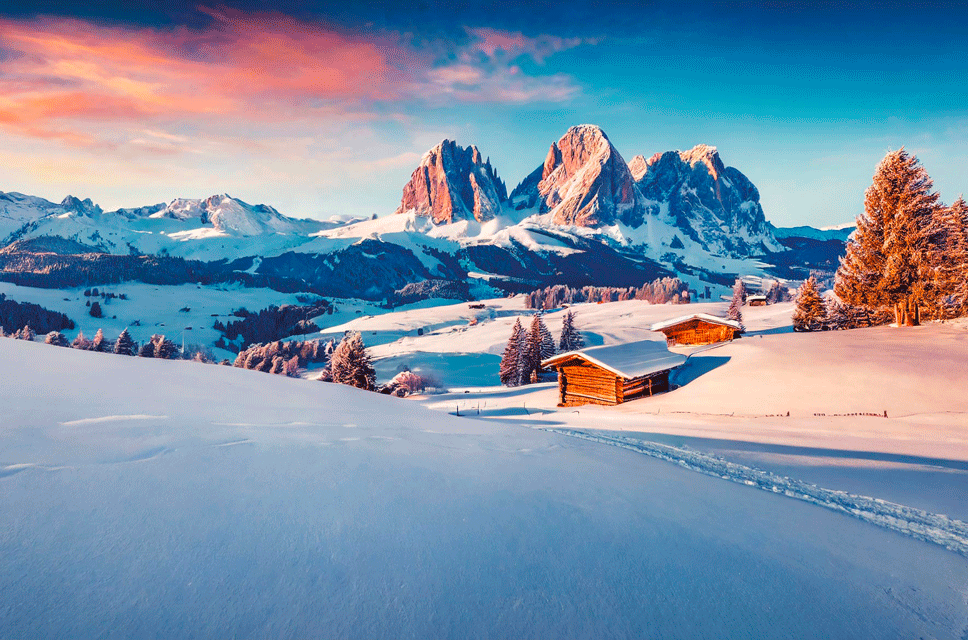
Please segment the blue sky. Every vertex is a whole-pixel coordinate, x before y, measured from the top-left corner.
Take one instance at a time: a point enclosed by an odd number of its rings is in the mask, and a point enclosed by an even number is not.
[[[766,216],[777,225],[831,225],[851,220],[860,210],[874,167],[887,150],[905,146],[920,158],[948,203],[968,188],[968,60],[965,7],[956,4],[732,2],[704,3],[506,3],[502,2],[330,3],[294,2],[219,4],[127,2],[122,5],[94,1],[79,12],[69,3],[27,1],[0,9],[0,187],[59,199],[68,193],[92,198],[106,207],[130,206],[223,192],[297,216],[390,213],[422,152],[444,137],[480,147],[511,187],[542,162],[548,146],[573,124],[598,123],[626,158],[705,143],[717,146],[725,163],[741,170],[759,187]]]

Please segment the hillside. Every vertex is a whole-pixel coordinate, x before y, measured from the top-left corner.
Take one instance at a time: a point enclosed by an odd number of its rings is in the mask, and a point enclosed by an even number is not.
[[[404,401],[337,386],[215,366],[120,357],[0,339],[0,375],[19,382],[0,391],[7,414],[0,432],[0,544],[5,562],[0,563],[0,637],[134,637],[168,629],[196,637],[523,637],[537,633],[551,637],[871,638],[909,637],[961,638],[968,623],[963,592],[968,566],[949,551],[808,504],[730,483],[622,449],[495,421],[462,420]]]

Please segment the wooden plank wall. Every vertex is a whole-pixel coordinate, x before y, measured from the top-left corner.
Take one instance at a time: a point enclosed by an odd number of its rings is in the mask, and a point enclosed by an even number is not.
[[[610,405],[620,402],[619,396],[622,386],[622,379],[607,370],[589,364],[579,359],[574,359],[558,366],[559,376],[559,405],[564,406],[573,406],[592,403]]]
[[[667,342],[671,345],[680,344],[699,345],[710,344],[732,340],[735,336],[735,329],[727,326],[703,321],[699,319],[694,319],[683,324],[663,330],[663,332],[667,337]]]

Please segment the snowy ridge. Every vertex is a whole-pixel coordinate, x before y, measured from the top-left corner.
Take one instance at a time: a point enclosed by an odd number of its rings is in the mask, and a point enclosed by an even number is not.
[[[861,520],[920,540],[938,545],[968,558],[968,524],[941,514],[936,514],[879,499],[826,489],[806,482],[728,461],[722,458],[684,448],[670,446],[623,436],[595,434],[573,429],[545,428],[543,430],[581,439],[619,447],[673,463],[690,470],[800,500],[852,516]]]

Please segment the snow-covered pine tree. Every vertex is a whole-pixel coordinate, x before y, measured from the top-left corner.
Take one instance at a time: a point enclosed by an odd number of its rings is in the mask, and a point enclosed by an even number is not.
[[[527,384],[537,381],[540,370],[542,343],[541,327],[542,323],[539,315],[537,313],[533,318],[526,337],[526,343],[523,360],[522,373],[522,383]]]
[[[131,337],[126,327],[120,334],[115,343],[113,351],[115,354],[131,356],[135,355],[137,346]]]
[[[936,218],[944,212],[938,194],[932,191],[933,182],[916,157],[902,149],[889,152],[877,167],[872,184],[866,191],[864,212],[857,218],[857,229],[842,258],[837,274],[835,294],[848,305],[861,305],[875,309],[892,306],[898,326],[919,325],[921,305],[936,295],[931,255],[935,253],[938,235]]]
[[[36,336],[34,332],[28,324],[18,331],[15,337],[22,340],[29,341],[33,341]]]
[[[84,335],[82,330],[79,330],[78,334],[72,342],[72,346],[74,349],[85,350],[90,350],[91,342]]]
[[[767,303],[770,304],[774,304],[784,302],[789,300],[789,293],[787,289],[777,281],[774,281],[766,293]]]
[[[60,331],[50,331],[45,338],[45,343],[50,345],[62,347],[69,347],[70,344],[65,336]]]
[[[499,377],[503,385],[511,387],[520,386],[522,382],[522,372],[523,350],[525,333],[518,317],[514,324],[500,363]]]
[[[795,300],[796,306],[793,316],[793,327],[795,331],[815,331],[823,329],[826,318],[826,309],[820,294],[816,280],[811,275],[799,289]]]
[[[743,318],[741,308],[744,303],[746,295],[746,290],[745,285],[741,279],[737,278],[734,284],[733,291],[733,296],[730,303],[727,314],[728,319],[739,323],[741,332],[745,331],[745,327],[743,323]]]
[[[269,373],[278,375],[282,375],[284,372],[284,360],[282,356],[278,355],[273,357],[271,367]]]
[[[935,219],[935,239],[937,243],[931,257],[934,266],[937,283],[939,316],[959,316],[968,313],[968,204],[960,195],[955,203],[943,209]]]
[[[582,349],[585,345],[584,339],[581,333],[576,328],[574,323],[575,315],[572,311],[567,311],[563,319],[562,328],[559,343],[559,353],[565,353]]]
[[[137,353],[138,357],[150,358],[154,358],[155,344],[151,341],[147,341],[142,345],[141,345]]]
[[[160,359],[175,359],[178,352],[178,347],[174,342],[168,339],[163,335],[158,336],[153,336],[152,341],[154,344],[154,357]]]
[[[344,384],[367,390],[373,390],[375,386],[375,373],[361,337],[360,333],[354,333],[345,337],[336,348],[332,355],[329,366],[333,382]]]
[[[552,357],[556,354],[556,345],[553,337],[540,314],[538,314],[539,328],[541,339],[541,344],[540,355],[542,361]]]
[[[106,351],[107,347],[102,329],[99,328],[91,342],[91,351],[102,352]]]

